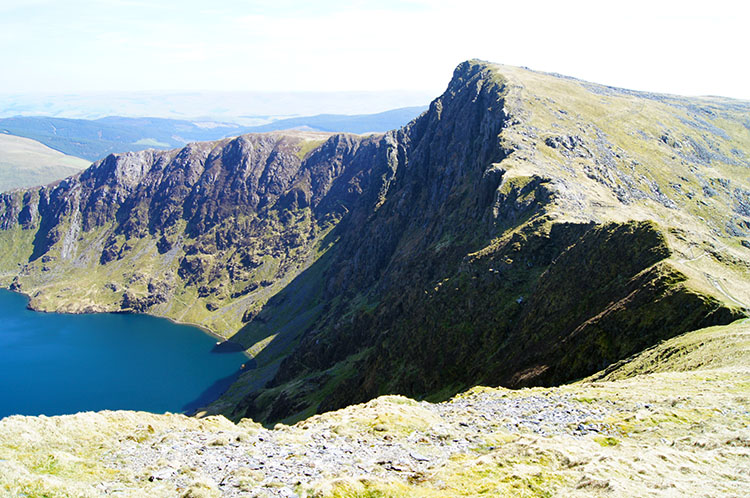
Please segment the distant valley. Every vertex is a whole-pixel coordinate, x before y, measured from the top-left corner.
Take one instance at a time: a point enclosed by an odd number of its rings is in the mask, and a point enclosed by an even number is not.
[[[207,120],[181,120],[162,118],[107,117],[94,120],[30,116],[19,116],[0,119],[0,132],[33,139],[63,153],[94,161],[113,153],[143,150],[150,148],[165,149],[181,147],[190,142],[213,140],[247,133],[294,129],[317,131],[359,133],[382,132],[402,126],[424,111],[427,107],[407,107],[374,114],[354,115],[341,115],[329,114],[277,119],[266,118],[264,124],[249,126],[228,122],[218,122]]]
[[[434,98],[434,93],[422,91],[380,91],[209,91],[139,91],[64,93],[60,94],[0,94],[0,118],[19,116],[43,116],[57,118],[95,120],[110,116],[134,117],[138,118],[147,116],[186,121],[236,123],[243,126],[257,126],[278,119],[325,114],[350,115],[374,114],[393,109],[424,105]]]

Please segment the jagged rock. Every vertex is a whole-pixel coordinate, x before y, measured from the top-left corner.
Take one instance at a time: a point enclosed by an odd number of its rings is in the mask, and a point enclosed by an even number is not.
[[[147,285],[148,293],[145,295],[139,295],[126,289],[123,295],[121,305],[124,310],[131,310],[135,312],[146,312],[155,305],[167,302],[171,294],[173,288],[170,284],[166,282],[150,280]]]
[[[158,240],[157,244],[157,248],[160,254],[163,254],[167,252],[172,249],[173,245],[173,243],[164,235]]]
[[[242,318],[242,322],[245,323],[252,321],[258,314],[259,313],[259,309],[255,308],[256,309],[249,309],[244,312]]]
[[[118,258],[119,253],[120,251],[114,247],[110,246],[105,248],[102,252],[100,259],[100,264],[105,264]]]

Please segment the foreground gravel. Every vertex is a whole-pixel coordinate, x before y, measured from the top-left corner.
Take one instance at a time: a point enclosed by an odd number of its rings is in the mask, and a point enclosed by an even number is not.
[[[610,429],[600,422],[617,409],[613,403],[605,408],[578,401],[568,395],[536,395],[524,397],[508,397],[499,391],[475,392],[446,403],[434,404],[393,396],[381,398],[361,406],[352,420],[346,410],[312,418],[295,426],[278,426],[273,430],[242,423],[235,430],[219,431],[213,434],[177,428],[161,433],[158,442],[150,438],[143,441],[128,440],[108,456],[108,466],[130,471],[152,482],[160,481],[189,496],[210,496],[219,492],[221,496],[299,496],[297,491],[319,480],[340,477],[415,480],[445,465],[453,455],[492,450],[487,444],[486,436],[499,433],[510,435],[516,433],[581,437],[591,433],[609,434]],[[100,491],[117,493],[117,485],[102,483]]]
[[[121,411],[90,412],[56,417],[7,417],[0,420],[0,497],[97,498],[105,496],[132,498],[306,497],[310,498],[401,497],[553,496],[616,497],[645,496],[745,496],[750,488],[750,370],[744,366],[700,371],[654,373],[621,380],[588,382],[552,388],[512,390],[477,387],[445,403],[431,404],[393,395],[337,411],[315,416],[291,426],[279,425],[270,430],[248,419],[236,424],[218,415],[199,419],[182,415]]]

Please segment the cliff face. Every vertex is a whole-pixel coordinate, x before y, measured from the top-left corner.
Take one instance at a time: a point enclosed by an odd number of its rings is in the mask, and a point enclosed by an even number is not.
[[[688,276],[695,269],[685,265],[683,242],[696,248],[716,240],[716,221],[673,221],[676,213],[690,214],[689,195],[669,197],[656,178],[672,165],[638,168],[645,157],[653,161],[672,151],[639,153],[648,140],[629,151],[619,145],[616,124],[612,131],[580,115],[571,123],[564,122],[576,109],[558,107],[553,91],[547,95],[546,109],[529,109],[531,83],[483,64],[460,65],[445,94],[435,101],[425,115],[395,136],[397,153],[394,179],[376,207],[361,206],[340,224],[341,237],[323,274],[328,307],[308,328],[298,347],[284,359],[272,380],[241,400],[233,390],[224,397],[238,406],[230,413],[268,421],[308,415],[314,410],[331,410],[390,392],[439,399],[479,383],[515,387],[564,382],[583,377],[666,338],[704,326],[728,322],[743,314],[735,302],[728,302]],[[680,178],[670,178],[671,185],[698,183],[708,173],[693,155],[694,165],[682,169]],[[732,265],[743,293],[747,291],[748,267],[735,256]],[[564,117],[545,131],[536,126],[546,119],[543,110]],[[724,237],[732,233],[732,214],[726,217]],[[746,181],[725,171],[725,182]],[[638,106],[641,96],[621,107]],[[559,137],[574,128],[580,135]],[[733,255],[742,240],[734,240]],[[581,84],[563,80],[562,85]]]
[[[6,283],[31,295],[33,307],[74,311],[116,310],[144,311],[204,325],[248,349],[256,363],[210,410],[268,421],[294,418],[391,393],[441,398],[478,383],[512,386],[559,383],[585,376],[669,337],[703,326],[732,321],[750,299],[750,189],[746,174],[750,165],[750,105],[741,102],[678,98],[613,89],[561,77],[473,61],[459,65],[447,89],[422,116],[403,128],[380,136],[289,134],[249,135],[168,152],[149,151],[109,157],[76,176],[52,186],[0,196],[0,270]]]
[[[203,325],[223,335],[230,334],[252,315],[246,312],[269,298],[284,280],[306,266],[308,256],[319,239],[338,222],[369,181],[378,156],[376,139],[343,135],[331,137],[320,134],[264,134],[190,145],[174,152],[148,151],[108,156],[80,174],[48,187],[0,195],[0,225],[5,231],[3,242],[13,247],[2,261],[6,281],[15,289],[32,294],[32,307],[70,311],[128,310],[149,312]],[[350,160],[361,149],[367,149],[366,160]]]

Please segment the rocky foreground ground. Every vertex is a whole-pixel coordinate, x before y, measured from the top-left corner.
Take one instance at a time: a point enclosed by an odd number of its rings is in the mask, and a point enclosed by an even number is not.
[[[293,426],[279,425],[270,430],[246,419],[236,425],[221,416],[197,419],[184,416],[128,412],[85,413],[59,417],[8,417],[0,422],[0,494],[13,497],[104,496],[196,497],[243,496],[608,496],[743,496],[750,486],[750,369],[735,366],[684,372],[653,373],[623,380],[588,382],[548,389],[539,388],[516,391],[478,387],[445,403],[418,402],[399,396],[385,396],[362,405],[312,417]]]

